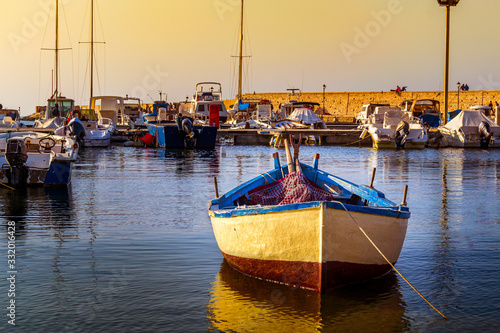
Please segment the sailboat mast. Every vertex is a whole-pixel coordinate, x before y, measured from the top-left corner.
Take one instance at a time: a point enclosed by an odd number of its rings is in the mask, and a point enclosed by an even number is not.
[[[241,100],[242,96],[242,62],[243,54],[242,56],[243,48],[243,24],[244,26],[243,18],[244,4],[244,0],[242,0],[241,3],[241,19],[240,34],[240,38],[239,63],[239,67],[238,88],[238,100]]]
[[[93,95],[93,57],[94,53],[93,49],[94,41],[94,25],[93,21],[94,19],[93,14],[93,10],[94,0],[91,0],[91,32],[90,51],[90,100],[92,99]]]
[[[58,21],[58,6],[59,0],[56,0],[55,24],[55,88],[54,95],[55,93],[55,98],[57,101],[58,87],[58,80],[59,76],[58,71],[58,61],[59,63],[58,54],[59,49],[58,47],[59,43],[58,38],[59,27],[58,26],[59,22]]]

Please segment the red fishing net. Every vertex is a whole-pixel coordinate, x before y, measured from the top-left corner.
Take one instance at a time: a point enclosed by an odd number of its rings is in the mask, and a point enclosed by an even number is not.
[[[325,201],[334,200],[333,195],[320,187],[308,179],[300,170],[299,172],[293,172],[278,181],[260,186],[248,192],[252,204],[269,205],[281,205],[314,201]]]

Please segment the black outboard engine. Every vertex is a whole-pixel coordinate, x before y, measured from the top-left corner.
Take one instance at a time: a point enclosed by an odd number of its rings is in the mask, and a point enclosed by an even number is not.
[[[85,138],[85,129],[83,125],[79,122],[75,121],[73,121],[68,124],[68,128],[70,132],[71,135],[75,135],[76,136],[76,140],[80,145],[83,141],[84,136]]]
[[[184,133],[184,139],[185,147],[190,149],[194,148],[194,147],[196,143],[196,138],[194,130],[192,121],[188,118],[184,118],[182,121],[182,129]]]
[[[396,128],[395,137],[396,147],[399,148],[404,148],[406,141],[407,138],[409,134],[409,128],[410,128],[409,124],[405,121],[401,121],[397,126]]]
[[[488,122],[484,121],[483,121],[479,124],[478,128],[480,143],[480,147],[483,149],[487,149],[493,136],[493,134],[490,130],[490,126]]]
[[[7,144],[5,155],[7,161],[10,167],[7,173],[9,184],[15,187],[25,185],[27,181],[28,175],[28,168],[25,164],[28,158],[27,152],[27,148],[24,139],[16,138],[8,139]]]

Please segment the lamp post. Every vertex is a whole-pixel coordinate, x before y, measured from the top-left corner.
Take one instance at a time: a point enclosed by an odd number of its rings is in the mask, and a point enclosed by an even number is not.
[[[444,123],[448,122],[447,121],[448,115],[448,93],[449,61],[449,38],[450,16],[450,7],[458,4],[460,0],[437,0],[438,4],[446,7],[446,30],[445,53],[445,62],[444,95],[445,100],[444,113]]]
[[[327,85],[323,84],[323,109],[322,113],[324,116],[325,112],[325,92],[326,86]]]
[[[460,109],[460,100],[459,96],[460,90],[460,84],[461,86],[460,82],[457,82],[457,109]]]

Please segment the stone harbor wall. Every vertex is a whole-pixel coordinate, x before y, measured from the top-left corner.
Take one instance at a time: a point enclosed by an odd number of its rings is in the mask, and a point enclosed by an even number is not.
[[[325,108],[327,113],[338,121],[344,122],[348,122],[352,121],[356,113],[360,111],[362,105],[370,103],[387,103],[393,106],[399,105],[403,101],[409,99],[434,99],[440,101],[441,105],[441,111],[444,111],[444,91],[406,91],[399,94],[391,91],[381,91],[379,92],[325,92],[324,96],[325,100]],[[458,94],[456,90],[454,91],[449,91],[448,99],[449,107],[449,111],[459,109],[467,109],[474,105],[487,105],[491,102],[495,107],[495,102],[500,103],[500,91],[483,90],[475,91],[460,91]],[[323,92],[317,92],[296,93],[293,95],[289,93],[256,93],[244,94],[243,98],[258,98],[267,99],[271,101],[275,110],[282,104],[288,103],[291,100],[316,102],[323,106]],[[227,107],[235,103],[236,99],[225,101]],[[331,117],[326,117],[325,121],[332,121]]]

